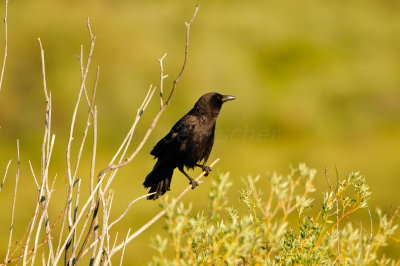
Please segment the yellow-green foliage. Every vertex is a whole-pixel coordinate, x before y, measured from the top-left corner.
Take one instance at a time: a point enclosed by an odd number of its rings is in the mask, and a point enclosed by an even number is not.
[[[367,208],[367,200],[370,193],[364,177],[358,173],[352,173],[338,183],[336,188],[324,194],[322,204],[318,207],[313,205],[314,197],[310,194],[316,190],[312,184],[317,171],[302,164],[292,170],[287,176],[274,174],[268,176],[270,189],[270,193],[264,196],[258,188],[266,183],[258,175],[255,179],[250,177],[245,181],[246,186],[241,192],[241,202],[247,206],[247,211],[240,211],[235,207],[228,207],[226,192],[230,185],[229,174],[217,176],[213,182],[209,197],[209,209],[191,217],[191,206],[187,207],[182,203],[170,209],[166,218],[166,227],[169,237],[164,239],[158,235],[152,241],[152,246],[159,252],[150,264],[159,265],[171,264],[182,265],[217,265],[224,264],[229,265],[280,264],[304,264],[308,265],[323,264],[331,265],[337,263],[352,265],[383,264],[394,263],[396,261],[378,252],[395,233],[397,226],[394,222],[397,212],[390,217],[377,210],[379,226],[374,233],[371,228],[364,228],[352,214],[361,208]],[[172,246],[174,257],[167,256],[168,246]]]

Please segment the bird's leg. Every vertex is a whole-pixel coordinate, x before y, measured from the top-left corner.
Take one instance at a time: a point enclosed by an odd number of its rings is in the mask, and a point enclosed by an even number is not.
[[[202,170],[202,171],[206,172],[204,176],[208,176],[210,174],[208,173],[212,171],[212,168],[209,166],[205,166],[203,162],[203,165],[198,164],[194,165],[197,166],[201,168]]]
[[[193,189],[200,184],[195,180],[193,179],[184,171],[183,166],[182,167],[178,167],[178,169],[189,179],[191,186],[192,184],[192,189]]]

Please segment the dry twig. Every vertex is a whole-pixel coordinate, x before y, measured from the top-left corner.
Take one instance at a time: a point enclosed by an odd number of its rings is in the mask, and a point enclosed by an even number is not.
[[[111,252],[111,256],[116,252],[122,249],[124,245],[125,245],[131,241],[139,235],[159,219],[167,212],[169,207],[167,207],[155,216],[148,222],[135,232],[133,234],[126,238],[126,241],[125,241],[119,245]],[[181,199],[187,192],[191,190],[192,186],[190,185],[189,185],[172,201],[171,205],[173,205]],[[207,172],[203,171],[200,176],[195,180],[201,183],[200,180],[206,173]],[[211,168],[219,161],[219,157],[211,164],[210,165]]]
[[[164,79],[168,77],[164,73],[163,63],[166,53],[159,59],[160,69],[160,108],[138,145],[130,155],[125,157],[132,142],[134,132],[156,89],[151,85],[137,113],[129,131],[107,167],[100,171],[97,177],[97,184],[95,184],[95,168],[97,144],[97,109],[94,102],[99,76],[99,68],[97,68],[96,77],[91,99],[88,96],[86,82],[93,53],[96,39],[92,32],[88,18],[87,25],[91,41],[89,53],[85,63],[83,59],[83,46],[81,46],[80,64],[81,76],[81,82],[73,112],[69,132],[66,154],[67,171],[66,176],[66,201],[63,210],[50,228],[48,210],[49,204],[54,187],[57,175],[50,187],[49,180],[49,167],[55,140],[55,136],[51,134],[52,108],[52,101],[51,92],[47,90],[44,51],[40,38],[38,40],[40,46],[42,69],[43,90],[46,102],[45,124],[41,152],[41,162],[40,181],[36,177],[33,167],[29,160],[30,168],[38,192],[36,206],[24,235],[10,256],[19,173],[20,168],[19,149],[19,141],[17,142],[18,152],[18,166],[12,211],[9,244],[5,258],[4,265],[22,259],[24,266],[28,263],[34,265],[38,249],[46,244],[49,252],[42,253],[42,263],[56,265],[64,254],[65,264],[76,265],[88,251],[92,250],[91,264],[111,264],[111,258],[113,254],[121,249],[125,250],[126,245],[166,213],[167,209],[162,211],[133,234],[128,233],[122,244],[117,245],[118,231],[115,237],[110,235],[110,229],[125,217],[134,203],[152,194],[147,194],[131,201],[119,217],[110,223],[109,219],[111,211],[113,196],[113,191],[110,186],[119,169],[131,162],[140,151],[152,132],[160,117],[170,103],[173,94],[187,64],[188,56],[190,27],[196,16],[199,6],[197,5],[189,22],[185,22],[186,26],[186,37],[184,59],[181,70],[172,84],[172,88],[164,104]],[[77,175],[90,126],[93,120],[93,144],[91,154],[91,160],[89,196],[83,202],[80,196],[81,180]],[[86,124],[81,142],[76,154],[76,160],[74,166],[71,161],[72,145],[79,105],[83,94],[86,99],[88,110]],[[53,248],[52,230],[61,217],[63,214],[63,220],[58,235],[58,243],[57,248]],[[180,200],[189,191],[190,185],[173,202]],[[45,229],[45,236],[39,244],[39,238],[43,224]],[[4,184],[11,161],[7,165],[0,192]],[[7,50],[7,46],[0,81],[0,90],[3,76]],[[102,220],[98,222],[98,214],[101,205],[102,211]],[[74,183],[75,179],[77,183],[73,206]],[[67,236],[63,236],[64,226],[69,229]],[[16,251],[20,249],[20,255],[10,259]],[[196,179],[198,180],[206,173],[204,172]],[[33,237],[33,248],[29,248]],[[103,177],[110,172],[108,179]],[[97,227],[101,228],[100,236],[98,232]],[[122,264],[123,254],[120,259]],[[113,245],[110,239],[114,239]],[[218,159],[212,165],[217,163]]]
[[[195,18],[199,8],[199,4],[197,4],[193,16],[189,22],[185,22],[186,26],[186,35],[185,52],[184,61],[181,70],[176,78],[173,82],[172,88],[170,93],[166,102],[156,115],[141,141],[137,147],[131,155],[126,159],[122,162],[117,164],[112,164],[110,165],[99,173],[98,178],[101,179],[108,172],[112,170],[120,168],[126,165],[131,162],[141,149],[146,142],[148,138],[152,132],[160,117],[164,111],[168,106],[171,100],[173,94],[176,88],[176,86],[180,79],[185,69],[187,62],[188,58],[189,42],[190,31],[190,27]]]
[[[5,258],[6,263],[7,262],[9,257],[9,253],[11,248],[12,237],[14,224],[15,202],[16,204],[17,191],[19,178],[20,168],[20,157],[19,142],[19,138],[17,141],[17,151],[18,165],[17,169],[16,178],[15,188],[13,201],[11,217],[11,221],[9,239],[8,246]]]
[[[10,159],[6,167],[6,168],[3,180],[0,186],[0,192],[1,192],[5,182],[7,176],[8,170],[12,160]]]
[[[0,78],[0,92],[1,92],[3,81],[7,56],[8,44],[8,27],[7,23],[8,23],[7,19],[8,15],[8,0],[6,0],[5,3],[5,16],[3,20],[4,21],[5,31],[4,50],[4,54],[2,68]]]

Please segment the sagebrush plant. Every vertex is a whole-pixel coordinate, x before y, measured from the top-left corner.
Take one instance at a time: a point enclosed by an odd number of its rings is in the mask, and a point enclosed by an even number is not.
[[[228,206],[227,191],[231,184],[228,174],[216,176],[209,194],[208,209],[191,217],[191,206],[186,207],[182,202],[170,208],[165,219],[168,238],[163,238],[158,235],[152,240],[152,245],[158,252],[150,264],[159,265],[171,264],[184,265],[214,265],[225,264],[229,265],[280,264],[333,264],[337,263],[353,265],[372,264],[396,264],[395,260],[377,252],[388,243],[389,238],[393,238],[398,225],[394,221],[397,211],[390,217],[377,209],[379,226],[373,233],[372,228],[366,229],[349,216],[361,208],[367,208],[367,200],[371,194],[364,178],[359,172],[352,173],[337,184],[337,188],[324,193],[322,204],[318,207],[312,205],[317,195],[313,182],[317,172],[302,163],[287,175],[272,174],[268,176],[270,192],[265,196],[258,187],[266,187],[260,176],[245,179],[245,187],[240,193],[240,199],[247,207],[246,213],[241,213],[238,208]],[[166,256],[168,246],[173,246],[173,257]],[[164,202],[162,206],[171,204]],[[166,245],[171,241],[172,245]]]

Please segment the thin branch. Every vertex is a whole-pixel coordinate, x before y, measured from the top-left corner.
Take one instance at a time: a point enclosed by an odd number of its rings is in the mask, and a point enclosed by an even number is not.
[[[123,243],[122,253],[121,255],[120,262],[120,266],[122,266],[123,259],[126,245],[127,243],[127,238],[129,237],[130,231],[131,230],[129,227],[127,234],[127,235]]]
[[[40,232],[42,222],[43,222],[45,227],[46,233],[45,238],[47,242],[47,245],[49,249],[49,258],[52,263],[53,259],[53,255],[54,256],[53,252],[53,247],[51,243],[52,238],[51,237],[51,233],[52,229],[49,224],[49,219],[47,210],[48,208],[50,199],[53,191],[54,191],[54,187],[57,175],[53,182],[51,189],[47,195],[46,199],[40,199],[41,204],[42,202],[42,207],[43,211],[39,221],[38,224],[35,241],[31,259],[32,261],[31,265],[34,266],[35,264],[35,258],[37,251],[38,243]],[[26,259],[25,255],[24,257],[24,261]]]
[[[42,74],[43,86],[46,102],[50,101],[49,100],[48,93],[47,93],[46,76],[45,67],[44,52],[40,37],[38,39],[40,47],[41,54],[42,70]]]
[[[81,78],[81,82],[83,81],[84,75],[83,58],[83,45],[79,46],[81,47],[80,52],[80,57],[78,58],[80,63]],[[85,97],[88,107],[90,107],[91,106],[87,91],[85,84],[84,86],[84,90],[83,88],[85,96]]]
[[[113,245],[111,249],[112,250],[114,249],[117,243],[118,237],[119,232],[116,232],[114,241]],[[111,257],[109,257],[106,263],[106,265],[110,264],[111,266]],[[129,236],[129,231],[130,231],[128,228],[128,234]]]
[[[75,264],[79,264],[78,263],[83,254],[83,252],[87,244],[91,234],[93,231],[95,224],[96,218],[98,213],[99,205],[99,201],[98,201],[94,210],[93,215],[92,221],[90,226],[89,231],[80,250],[77,255],[75,260]]]
[[[168,106],[171,100],[173,94],[175,90],[176,86],[182,75],[186,66],[188,57],[190,27],[195,18],[199,8],[199,4],[197,4],[193,15],[189,23],[185,22],[186,26],[186,33],[185,54],[184,61],[180,72],[175,80],[174,80],[171,91],[166,102],[156,115],[141,141],[137,147],[131,155],[126,159],[122,162],[117,164],[111,164],[100,172],[97,179],[100,179],[108,172],[112,170],[120,168],[126,165],[131,162],[141,149],[144,145],[152,132],[160,117],[165,110]]]
[[[114,253],[122,249],[124,245],[130,242],[144,231],[159,219],[168,211],[169,207],[179,201],[192,187],[193,186],[189,185],[173,200],[170,206],[169,206],[167,207],[155,216],[148,222],[135,232],[126,239],[125,243],[122,243],[116,247],[115,248],[110,255],[112,256]],[[207,172],[203,171],[200,176],[196,179],[196,181],[200,181],[200,180],[206,173]],[[210,166],[211,168],[219,161],[218,157]]]
[[[12,160],[10,159],[6,167],[6,168],[3,180],[0,186],[0,192],[1,192],[5,182],[7,176],[8,170]]]
[[[93,191],[95,170],[96,153],[97,147],[97,110],[96,105],[94,109],[95,109],[93,117],[94,124],[93,129],[93,141],[92,156],[90,174],[90,193]],[[96,80],[95,87],[97,87],[97,77]],[[98,74],[99,72],[99,67],[97,72]]]
[[[93,193],[94,180],[95,162],[96,153],[97,145],[97,107],[95,106],[94,118],[93,141],[92,160],[90,174],[91,183],[90,184],[90,193]],[[98,222],[97,215],[94,214],[93,215],[92,223],[91,227],[94,227],[90,229],[84,243],[78,255],[77,260],[77,262],[82,254],[82,251],[85,247],[90,236],[93,230],[93,239],[97,239],[98,231],[93,229]],[[92,251],[91,260],[91,264],[94,260],[94,256],[95,256],[97,246],[94,246]],[[93,197],[92,206],[94,206],[95,202],[95,201]],[[97,209],[99,205],[99,201],[97,201]],[[97,210],[95,208],[95,213],[97,214]]]
[[[27,238],[23,247],[23,259],[24,263],[26,263],[26,259],[28,254],[28,250],[31,236],[35,227],[37,216],[38,218],[39,212],[40,201],[41,197],[40,189],[39,187],[38,192],[37,200],[34,213],[32,219],[32,221],[29,227],[29,231],[27,237]]]
[[[62,223],[60,227],[59,239],[58,244],[56,250],[56,251],[60,250],[60,246],[62,241],[62,239],[64,228],[65,222],[67,218],[67,209],[69,204],[67,200],[65,203],[65,204],[63,212],[63,218]],[[67,191],[69,186],[68,185],[66,180]],[[68,190],[66,196],[68,200]]]
[[[30,160],[28,161],[30,166],[30,167],[33,178],[35,183],[38,190],[38,192],[40,188],[36,178],[36,176],[34,172],[33,167]]]
[[[78,210],[79,204],[80,189],[81,183],[81,179],[78,179],[77,187],[76,191],[75,202],[75,206],[73,216],[74,214],[74,223],[76,222],[76,218]],[[78,243],[75,242],[76,238],[76,230],[74,230],[72,241],[73,251],[76,249]]]
[[[163,106],[163,84],[164,79],[168,77],[168,75],[164,75],[163,62],[163,61],[167,54],[166,53],[158,60],[160,65],[160,99],[161,109]]]
[[[92,95],[91,101],[89,107],[86,125],[78,154],[74,172],[73,176],[73,180],[77,179],[76,178],[77,173],[80,161],[88,132],[89,126],[90,128],[91,121],[90,119],[93,113],[93,108],[95,96],[97,88],[98,81],[99,75],[99,66],[97,69],[96,75],[95,84]]]
[[[15,248],[14,249],[14,250],[9,257],[12,257],[15,253],[21,246],[21,245],[24,241],[24,240],[28,233],[29,229],[30,229],[33,222],[34,217],[35,219],[35,214],[34,214],[31,219],[25,231],[23,236],[18,243],[17,243]],[[20,255],[23,254],[23,251],[25,247],[25,244],[24,244],[21,249]]]
[[[60,258],[62,254],[63,250],[69,241],[72,235],[72,231],[74,230],[81,219],[86,209],[91,202],[93,198],[96,194],[102,183],[102,180],[100,180],[93,191],[93,192],[86,201],[82,208],[82,209],[76,220],[76,224],[75,222],[70,229],[70,231],[57,253],[54,260],[54,264],[56,264]]]
[[[148,194],[147,194],[135,199],[136,200],[131,201],[128,205],[123,213],[115,220],[108,226],[108,230],[109,230],[125,216],[128,212],[131,206],[135,203],[141,199],[146,198],[156,193],[157,192],[153,192]]]
[[[109,195],[107,201],[104,196],[104,192],[102,192],[100,187],[100,197],[103,207],[103,217],[102,226],[103,226],[101,234],[101,240],[99,245],[97,254],[95,257],[94,265],[100,265],[101,263],[100,264],[101,258],[104,262],[104,259],[102,259],[104,253],[105,253],[103,248],[104,242],[106,239],[108,225],[107,226],[108,221],[108,217],[109,213],[107,212],[107,208],[108,204],[112,204],[111,203],[110,199],[111,195]]]
[[[33,248],[34,249],[29,250],[27,254],[31,254],[36,251],[47,242],[48,238],[48,237],[47,233],[46,235],[43,239],[41,243]],[[22,255],[21,255],[18,257],[10,259],[7,261],[3,263],[0,263],[0,266],[4,266],[10,263],[18,261],[24,256]],[[56,220],[51,227],[51,230],[53,230],[55,226],[58,222],[61,216],[61,214],[65,213],[65,208],[66,210],[65,206],[61,211]],[[14,253],[16,250],[13,252]],[[22,242],[21,240],[20,242]],[[54,186],[54,183],[53,184]]]
[[[4,21],[5,31],[5,38],[4,55],[2,67],[0,78],[0,92],[1,92],[3,81],[7,56],[8,42],[8,27],[7,23],[8,11],[8,0],[6,0],[5,3],[5,16],[3,20]]]
[[[120,157],[119,163],[117,164],[121,164],[130,144],[136,127],[141,117],[141,116],[148,105],[154,93],[156,88],[152,89],[152,85],[151,84],[148,94],[143,102],[142,107],[141,109],[138,109],[136,117],[134,122],[130,130],[119,149],[117,153],[114,157],[113,160],[117,157],[117,155],[122,149],[124,146],[124,149]],[[107,191],[117,172],[117,167],[110,176],[105,187],[104,191]],[[104,170],[98,175],[98,179],[100,179],[106,174],[108,170],[104,171]]]
[[[15,208],[17,193],[18,183],[19,179],[20,167],[20,156],[19,143],[19,139],[17,139],[17,153],[18,159],[17,164],[18,164],[17,168],[16,179],[14,195],[13,204],[12,206],[11,221],[10,229],[9,240],[7,251],[5,258],[5,261],[8,261],[10,249],[11,247],[12,237],[14,222],[14,216]]]
[[[70,129],[69,138],[67,148],[67,163],[68,179],[71,187],[72,181],[71,164],[70,160],[71,146],[73,138],[73,135],[76,117],[79,104],[80,100],[86,80],[93,53],[96,39],[93,35],[91,30],[89,18],[87,22],[87,27],[88,27],[91,40],[91,44],[86,64],[85,69],[81,83],[80,89],[78,95],[78,96],[73,113]]]
[[[95,96],[97,89],[98,80],[99,76],[99,66],[97,69],[95,83],[90,103],[89,104],[89,108],[87,118],[86,125],[78,154],[74,172],[73,179],[75,179],[77,174],[78,169],[83,150],[90,125],[90,118],[94,115],[93,108]],[[72,240],[72,257],[76,256],[75,255],[76,249],[79,242],[88,222],[90,215],[88,215],[84,222],[84,225],[82,229],[82,233],[80,234],[79,239],[76,239],[76,233],[74,233]],[[74,224],[76,218],[77,210],[77,206],[79,199],[80,184],[78,184],[77,194],[76,201],[76,207],[74,213]],[[92,157],[92,169],[94,166],[93,162],[95,158],[95,152],[96,146],[94,145],[94,149]],[[91,173],[91,180],[90,187],[92,191],[93,185],[93,178],[94,174]],[[81,71],[83,71],[82,64],[81,65]],[[88,211],[90,212],[92,208]]]
[[[150,101],[155,91],[155,88],[153,89],[151,84],[150,87],[146,96],[137,112],[135,120],[131,127],[131,128],[123,141],[123,142],[112,159],[110,163],[111,164],[115,161],[121,151],[122,151],[121,158],[119,162],[121,162],[126,153],[133,136],[136,126],[141,117],[143,113]],[[94,262],[96,254],[97,243],[97,241],[95,245],[90,245],[91,248],[93,248],[91,258],[91,262]],[[117,170],[112,172],[112,174],[109,179],[104,191],[106,191],[108,188],[117,172]],[[98,230],[94,230],[94,239],[98,239]],[[98,227],[97,216],[95,219],[95,227]],[[100,174],[97,179],[98,181],[103,180],[101,175],[100,177]]]
[[[49,219],[47,211],[49,196],[45,192],[45,187],[48,191],[48,172],[54,141],[55,136],[54,135],[50,141],[51,131],[51,91],[49,96],[47,87],[45,62],[44,51],[42,43],[40,38],[38,38],[40,49],[41,54],[42,72],[42,76],[43,88],[46,102],[46,106],[45,127],[42,145],[41,170],[41,184],[40,186],[38,203],[42,203],[42,208],[44,211],[40,220],[43,221],[44,218],[46,233],[50,233]],[[49,236],[48,246],[49,250],[49,256],[52,263],[54,254],[51,236]],[[35,252],[32,258],[32,264],[34,263],[35,257]],[[37,243],[38,236],[37,234],[36,241]],[[38,227],[38,231],[40,231],[40,227]],[[24,255],[24,263],[26,259]],[[27,250],[26,248],[24,254]]]
[[[185,52],[184,61],[180,72],[177,77],[173,82],[173,86],[167,101],[165,105],[169,105],[171,98],[176,87],[176,85],[180,79],[183,73],[187,63],[188,58],[189,42],[190,31],[190,27],[196,16],[199,8],[199,4],[200,4],[199,2],[196,6],[194,13],[189,23],[185,22],[186,28],[186,35]]]
[[[74,109],[70,129],[69,138],[67,146],[66,158],[67,168],[67,173],[69,186],[67,200],[68,205],[67,210],[67,218],[68,222],[69,230],[73,230],[70,228],[73,226],[71,208],[72,193],[72,189],[73,176],[71,170],[71,147],[73,139],[73,135],[76,117],[82,93],[84,89],[86,80],[90,65],[93,54],[96,38],[92,33],[89,19],[88,17],[87,24],[88,30],[90,35],[91,43],[89,53],[86,64],[81,83],[80,88]],[[79,163],[79,161],[76,162]],[[66,253],[67,255],[67,250]]]

